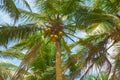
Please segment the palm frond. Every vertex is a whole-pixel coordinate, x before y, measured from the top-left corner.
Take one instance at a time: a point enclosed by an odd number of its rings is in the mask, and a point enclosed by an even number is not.
[[[92,23],[96,23],[107,22],[111,24],[113,25],[111,26],[115,26],[117,21],[115,18],[116,18],[116,13],[118,12],[119,6],[120,8],[119,2],[116,2],[119,0],[117,0],[113,2],[109,0],[104,1],[100,0],[94,0],[96,1],[91,3],[93,3],[93,5],[88,7],[89,6],[85,6],[87,5],[85,4],[79,8],[79,11],[78,9],[76,18],[77,26],[82,26],[79,28],[83,28],[92,24]],[[99,6],[98,4],[99,2]],[[118,6],[115,6],[116,5]]]
[[[44,21],[46,19],[46,15],[44,14],[40,14],[32,12],[31,14],[31,12],[18,8],[20,9],[18,9],[21,14],[21,16],[20,16],[23,21],[24,19],[24,22],[29,22],[27,21],[31,22],[34,21],[32,22]]]
[[[80,1],[81,2],[83,2],[79,0],[75,0],[73,1],[61,1],[61,13],[64,15],[72,14],[78,9]]]
[[[48,67],[44,73],[42,74],[43,76],[41,80],[55,80],[55,67]]]
[[[47,43],[47,41],[43,42],[42,43],[40,49],[40,51],[38,53],[38,57],[36,57],[36,59],[32,65],[31,66],[31,70],[34,71],[34,74],[30,76],[32,76],[35,77],[31,79],[38,79],[45,80],[49,79],[50,80],[54,80],[55,76],[55,53],[56,53],[55,49],[55,45],[52,43]]]
[[[21,60],[21,58],[22,60],[25,55],[20,51],[15,49],[9,49],[5,51],[1,51],[0,53],[0,57],[7,58],[16,58]]]
[[[49,0],[45,1],[41,0],[43,1],[36,0],[36,4],[40,3],[39,4],[38,6],[40,6],[40,8],[45,12],[50,14],[48,15],[50,15],[54,14],[52,15],[56,14],[67,15],[72,13],[76,10],[78,6],[80,1],[79,0],[69,1],[65,0],[67,1],[52,0],[52,1]]]
[[[41,79],[41,74],[40,76],[41,72],[38,70],[37,70],[32,73],[30,73],[24,76],[23,80],[32,80]]]
[[[13,77],[12,76],[12,72],[13,74],[14,70],[18,68],[17,66],[11,63],[7,62],[0,62],[0,72],[1,76],[5,79]]]
[[[81,26],[81,30],[83,26],[84,27],[85,25],[85,27],[92,24],[93,23],[99,23],[104,22],[108,22],[115,25],[115,20],[114,22],[115,16],[115,15],[110,14],[112,15],[106,14],[104,13],[106,12],[104,12],[99,9],[89,9],[85,7],[81,7],[77,13],[76,16],[76,20],[77,26]]]
[[[40,44],[39,44],[37,45],[25,56],[18,69],[14,75],[13,74],[12,80],[17,80],[18,78],[22,78],[22,77],[26,72],[26,70],[27,72],[30,66],[36,58],[37,57],[37,53],[40,47]]]
[[[19,42],[13,46],[11,47],[15,49],[25,50],[30,49],[37,44],[39,43],[37,42],[43,42],[44,37],[43,39],[43,33],[39,33],[39,32],[35,34],[28,37],[27,39],[23,39]],[[49,40],[46,40],[48,39],[44,40],[46,42]],[[47,45],[47,44],[46,43],[46,45]]]
[[[41,0],[43,1],[36,0],[36,4],[37,3],[41,4],[39,5],[43,11],[50,14],[54,14],[59,13],[57,9],[56,8],[56,4],[59,4],[60,1],[56,1],[54,0],[50,1],[50,0],[45,1]],[[53,4],[53,2],[54,2],[54,3]]]
[[[101,0],[96,0],[95,4],[93,5],[95,5],[94,8],[98,8],[101,9],[107,13],[114,14],[116,14],[118,11],[119,6],[120,8],[120,4],[119,0],[105,0],[107,1]]]
[[[7,44],[9,40],[21,39],[26,38],[32,34],[37,32],[35,31],[39,31],[39,28],[35,26],[37,25],[33,25],[30,24],[26,25],[16,26],[12,26],[6,25],[8,26],[4,25],[1,27],[0,28],[0,37],[1,35],[0,40],[0,45],[6,45]]]
[[[18,68],[19,67],[9,62],[0,62],[0,67],[4,67],[12,69],[14,68]]]
[[[94,35],[95,34],[108,33],[112,32],[114,29],[114,28],[111,24],[107,22],[102,22],[104,23],[94,23],[91,25],[87,27],[89,28],[86,28],[86,32],[88,32],[88,34],[93,34]]]

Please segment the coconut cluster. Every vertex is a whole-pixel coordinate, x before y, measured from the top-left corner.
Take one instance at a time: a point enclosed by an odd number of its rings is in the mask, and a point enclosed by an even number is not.
[[[45,28],[44,38],[45,37],[50,37],[50,40],[53,42],[55,42],[59,40],[64,34],[63,30],[59,28],[52,27],[49,27]]]

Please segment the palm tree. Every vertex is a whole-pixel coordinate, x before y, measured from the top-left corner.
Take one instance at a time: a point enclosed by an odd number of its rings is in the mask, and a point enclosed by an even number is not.
[[[75,1],[65,0],[67,1],[61,0],[35,0],[34,4],[36,5],[38,12],[31,11],[30,7],[26,1],[27,0],[21,0],[25,3],[26,7],[30,10],[26,10],[22,8],[18,8],[13,0],[10,1],[6,0],[2,0],[1,3],[2,3],[1,8],[8,12],[9,12],[10,16],[15,20],[13,26],[9,26],[9,25],[1,27],[1,34],[2,38],[0,40],[1,44],[5,44],[10,40],[17,39],[21,41],[23,41],[23,43],[18,45],[23,45],[22,49],[26,48],[24,49],[30,50],[26,56],[24,57],[23,61],[20,66],[13,78],[16,80],[17,79],[28,70],[29,66],[33,63],[34,59],[41,48],[42,42],[47,39],[47,41],[54,43],[56,47],[56,80],[63,80],[63,76],[62,72],[66,72],[69,68],[70,72],[70,77],[72,80],[81,73],[82,73],[82,69],[86,67],[85,66],[89,65],[88,69],[81,78],[83,79],[85,76],[89,71],[94,64],[98,64],[98,67],[102,67],[102,66],[105,61],[109,64],[111,65],[107,57],[105,53],[107,52],[107,50],[112,46],[109,46],[106,50],[106,45],[109,39],[112,39],[114,42],[119,41],[119,35],[117,35],[119,30],[119,19],[115,16],[118,10],[119,6],[120,6],[118,1],[113,1],[105,0],[107,1],[98,0],[94,0],[94,3],[92,0],[88,1],[84,0],[85,1],[73,0]],[[84,39],[79,38],[74,35],[75,30],[84,30],[87,34],[88,32],[88,37]],[[62,52],[66,51],[65,59],[65,61],[67,57],[67,62],[63,61],[65,65],[63,70],[62,71],[61,52]],[[75,52],[78,54],[71,54],[71,49],[75,47],[76,45],[80,45],[81,46],[78,52]],[[16,26],[15,23],[19,19],[23,20],[25,21],[24,25]],[[73,41],[73,43],[74,44],[68,45],[65,41],[64,37],[66,37]],[[79,40],[75,43],[74,41],[75,40],[70,37],[73,36]],[[101,31],[101,27],[102,29],[104,31]],[[43,38],[43,34],[44,36],[46,38]],[[61,49],[62,47],[66,49]],[[113,67],[113,71],[115,71],[114,69]],[[115,69],[117,68],[116,66]],[[108,73],[109,74],[110,70]]]
[[[29,24],[24,25],[24,27],[18,27],[20,26],[15,27],[15,25],[12,27],[7,27],[8,29],[10,32],[6,33],[5,41],[6,40],[8,40],[8,38],[13,39],[13,38],[22,39],[26,37],[28,38],[28,36],[34,33],[36,34],[40,32],[41,28],[44,28],[45,30],[44,37],[46,37],[50,38],[50,41],[53,41],[55,43],[56,47],[56,78],[57,80],[61,80],[63,79],[62,74],[61,56],[60,42],[60,38],[61,40],[63,34],[66,35],[67,33],[62,30],[67,29],[68,29],[68,22],[65,26],[65,23],[63,23],[67,21],[63,21],[64,19],[72,15],[75,9],[73,8],[77,8],[78,2],[79,2],[78,0],[72,1],[57,1],[55,0],[55,3],[53,3],[54,1],[49,1],[36,0],[35,3],[38,8],[40,11],[37,13],[32,12],[25,10],[21,8],[16,7],[16,4],[12,0],[9,2],[6,0],[2,0],[1,2],[2,4],[1,9],[3,9],[10,13],[10,16],[14,18],[16,23],[17,19],[18,21],[19,16],[21,16],[23,21],[24,20],[30,21]],[[28,66],[31,65],[26,63],[31,63],[28,61],[32,61],[29,59],[33,59],[33,53],[35,58],[35,53],[39,50],[41,42],[37,42],[36,44],[28,55],[26,55],[17,72],[14,76],[14,79],[18,79],[16,78],[20,77],[20,73],[24,74],[22,73],[25,73],[21,71],[21,68],[27,70],[28,70]],[[69,23],[70,26],[74,26],[73,23]],[[1,27],[5,30],[7,29],[5,27]],[[17,29],[19,28],[24,28],[23,30]],[[30,9],[28,5],[26,5],[29,9]],[[67,19],[70,20],[73,22],[72,19]],[[9,30],[10,29],[12,29],[15,31]],[[22,1],[26,3],[25,0]],[[70,9],[69,7],[72,5],[72,6]],[[34,26],[35,27],[30,27],[30,26]],[[2,30],[2,32],[6,32],[4,31]],[[11,36],[11,37],[9,36],[10,34]],[[61,5],[64,4],[63,6]],[[12,8],[14,9],[9,9]],[[16,28],[14,29],[12,28]],[[14,32],[14,34],[12,33]],[[30,24],[31,23],[33,24]],[[21,31],[23,32],[20,32]],[[28,65],[25,65],[26,64]]]

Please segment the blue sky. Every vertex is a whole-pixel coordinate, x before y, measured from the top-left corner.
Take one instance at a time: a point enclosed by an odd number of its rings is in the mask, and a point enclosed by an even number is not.
[[[11,19],[10,19],[8,14],[5,14],[5,12],[0,11],[0,23],[9,23],[10,24],[11,23]]]

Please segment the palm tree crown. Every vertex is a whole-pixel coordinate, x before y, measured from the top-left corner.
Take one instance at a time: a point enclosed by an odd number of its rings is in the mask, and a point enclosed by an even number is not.
[[[56,80],[64,80],[62,79],[74,80],[79,74],[81,78],[82,79],[86,79],[89,74],[90,70],[94,66],[99,69],[99,74],[106,63],[109,70],[109,71],[105,70],[105,72],[108,76],[109,79],[119,79],[119,76],[120,77],[118,72],[119,66],[118,67],[119,61],[119,57],[116,57],[120,54],[118,50],[117,53],[115,57],[113,58],[109,52],[112,46],[113,47],[117,45],[119,45],[120,38],[119,31],[119,25],[120,27],[119,20],[120,22],[118,15],[116,16],[117,12],[119,12],[119,9],[120,5],[119,0],[63,0],[35,0],[34,3],[37,11],[36,12],[32,10],[32,8],[27,1],[28,0],[9,0],[11,1],[5,0],[1,0],[0,5],[0,9],[6,11],[14,21],[13,25],[3,25],[0,29],[0,44],[6,46],[9,41],[18,39],[18,43],[11,48],[12,49],[17,49],[22,51],[27,50],[27,52],[22,61],[18,69],[14,75],[13,74],[12,80],[23,79],[23,76],[29,68],[33,71],[32,73],[24,76],[24,79],[28,79],[32,78],[33,80],[37,79],[44,80],[54,80],[55,78],[56,77]],[[80,38],[81,35],[77,36],[74,34],[77,30],[83,31],[88,35],[84,38]],[[72,51],[77,45],[78,48],[73,55]],[[21,8],[16,5],[20,4],[21,2],[25,8]],[[115,59],[114,66],[111,61],[111,59]],[[67,39],[71,39],[72,43],[67,42]],[[114,42],[109,46],[108,45],[110,41]],[[22,20],[22,25],[18,22]],[[64,74],[68,71],[69,71],[68,75]],[[55,69],[56,71],[56,76],[55,76]],[[49,75],[54,75],[51,77]],[[49,74],[50,72],[51,70],[51,74]],[[39,64],[41,65],[36,65]],[[117,74],[116,76],[114,75]]]

